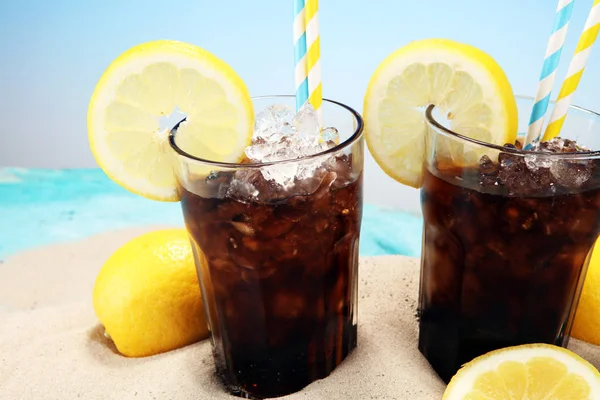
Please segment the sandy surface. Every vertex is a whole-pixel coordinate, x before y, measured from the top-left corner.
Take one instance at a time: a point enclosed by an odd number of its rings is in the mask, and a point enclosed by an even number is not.
[[[14,256],[0,265],[0,399],[131,399],[236,399],[224,392],[214,376],[209,342],[205,341],[168,353],[140,359],[129,359],[118,355],[104,337],[92,309],[90,297],[94,279],[102,264],[117,247],[143,232],[161,227],[156,226],[99,235],[83,241],[40,248]],[[360,268],[358,349],[329,377],[314,383],[300,392],[284,398],[290,399],[440,399],[444,386],[417,350],[417,323],[415,318],[418,278],[418,262],[410,257],[385,257],[362,258]],[[600,363],[600,349],[572,340],[571,348],[598,367]]]

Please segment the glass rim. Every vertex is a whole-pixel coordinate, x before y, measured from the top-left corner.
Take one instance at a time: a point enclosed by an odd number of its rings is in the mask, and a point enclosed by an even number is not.
[[[301,162],[337,152],[352,145],[363,135],[364,127],[364,123],[363,119],[359,113],[351,107],[339,102],[329,99],[323,98],[323,103],[327,103],[335,105],[344,109],[353,117],[356,122],[356,128],[350,137],[342,142],[331,148],[317,153],[292,159],[287,159],[278,161],[264,162],[237,163],[223,162],[200,158],[189,153],[179,147],[176,142],[176,137],[179,126],[186,121],[186,118],[178,122],[169,132],[169,143],[171,147],[178,155],[194,161],[214,166],[228,168],[257,168],[266,166]],[[252,100],[273,99],[281,98],[290,99],[295,99],[295,95],[264,95],[251,97]]]
[[[533,151],[515,148],[506,147],[499,145],[489,143],[462,135],[446,127],[435,119],[433,112],[436,107],[433,103],[427,106],[425,113],[427,123],[431,126],[437,129],[448,136],[453,137],[459,140],[469,142],[473,144],[507,153],[510,153],[522,156],[533,155],[547,157],[582,159],[588,158],[600,157],[600,150],[596,150],[573,153],[550,153],[538,151]],[[593,117],[600,119],[600,113],[575,105],[569,105],[569,110],[573,109]],[[514,95],[515,99],[520,100],[527,100],[534,102],[534,98],[530,96],[520,95]],[[550,101],[549,104],[556,104],[556,101]]]

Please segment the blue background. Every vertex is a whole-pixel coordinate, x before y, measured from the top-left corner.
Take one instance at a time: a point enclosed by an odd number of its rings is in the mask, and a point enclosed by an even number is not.
[[[179,206],[159,204],[133,197],[109,181],[98,171],[88,146],[85,121],[89,98],[99,77],[112,60],[131,46],[155,39],[174,39],[194,43],[212,52],[230,64],[244,79],[253,95],[293,93],[292,0],[215,1],[195,0],[85,0],[2,0],[0,6],[0,167],[22,167],[28,170],[3,170],[0,178],[0,255],[32,245],[77,237],[106,229],[139,224],[180,222]],[[490,2],[478,0],[377,1],[323,0],[320,5],[323,86],[324,96],[345,102],[360,111],[368,80],[378,64],[391,52],[413,40],[429,37],[444,37],[472,44],[490,53],[506,71],[516,93],[532,95],[535,91],[557,2],[553,0],[509,0]],[[418,192],[392,181],[367,156],[365,178],[365,243],[361,249],[364,254],[383,252],[417,253],[420,236]],[[595,49],[574,99],[576,104],[596,110],[600,110],[600,82],[597,72],[600,66],[600,49]],[[576,0],[570,30],[558,75],[557,88],[562,80],[593,0]],[[72,193],[71,201],[62,197]]]
[[[51,0],[0,1],[0,108],[2,115],[0,130],[0,165],[46,167],[91,167],[95,164],[87,145],[85,118],[89,99],[99,77],[112,60],[131,46],[147,41],[166,38],[191,42],[209,50],[230,64],[244,79],[253,95],[293,93],[292,0],[212,1],[202,0]],[[342,101],[360,110],[368,81],[375,68],[389,53],[412,40],[428,37],[444,37],[470,43],[490,53],[504,68],[517,93],[534,94],[555,12],[557,0],[507,0],[491,2],[477,0],[377,1],[321,0],[320,7],[323,85],[324,96]],[[592,52],[588,68],[575,97],[575,103],[595,110],[600,109],[600,80],[594,70],[600,69],[600,50]],[[593,0],[576,0],[567,43],[558,77],[558,84],[562,79]],[[65,148],[48,153],[48,148],[59,144]]]

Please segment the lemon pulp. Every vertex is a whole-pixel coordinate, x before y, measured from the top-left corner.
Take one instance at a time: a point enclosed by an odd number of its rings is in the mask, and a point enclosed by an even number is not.
[[[242,79],[224,62],[212,54],[196,46],[182,42],[162,40],[146,43],[133,47],[114,60],[103,74],[94,91],[88,109],[88,135],[91,149],[98,164],[110,178],[132,192],[154,200],[171,201],[179,200],[174,169],[174,155],[168,144],[168,130],[161,126],[161,119],[169,115],[177,108],[187,115],[186,123],[180,127],[178,144],[189,153],[201,158],[224,162],[236,162],[242,160],[245,147],[251,143],[254,113],[250,95]]]
[[[501,145],[516,140],[518,119],[516,102],[509,82],[499,65],[487,54],[473,46],[444,39],[425,39],[408,44],[389,55],[377,68],[370,81],[364,100],[365,137],[369,150],[380,167],[391,177],[402,183],[415,187],[420,187],[427,129],[423,108],[431,104],[436,105],[448,119],[450,128],[463,135],[487,142]]]

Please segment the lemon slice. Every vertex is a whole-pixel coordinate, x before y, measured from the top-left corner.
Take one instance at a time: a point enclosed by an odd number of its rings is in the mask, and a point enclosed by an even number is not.
[[[212,54],[194,45],[175,41],[162,40],[145,43],[131,48],[112,62],[100,79],[91,98],[88,111],[88,133],[91,150],[98,164],[111,179],[132,192],[154,200],[175,201],[179,199],[174,168],[174,154],[168,144],[169,127],[161,126],[161,120],[177,109],[188,116],[178,135],[184,138],[182,145],[185,151],[200,158],[223,162],[237,162],[243,158],[245,147],[251,142],[254,114],[250,95],[242,79],[224,62]]]
[[[463,135],[499,145],[515,141],[517,133],[517,106],[509,81],[500,67],[489,55],[472,46],[443,39],[427,39],[413,42],[395,51],[380,64],[371,78],[364,100],[365,137],[369,150],[380,167],[390,176],[400,182],[415,187],[420,188],[427,127],[423,110],[430,104],[436,105],[448,119],[450,128]]]
[[[533,344],[504,348],[481,356],[464,365],[451,380],[443,396],[443,400],[589,400],[600,399],[600,373],[591,364],[569,350],[556,346],[544,344]]]

